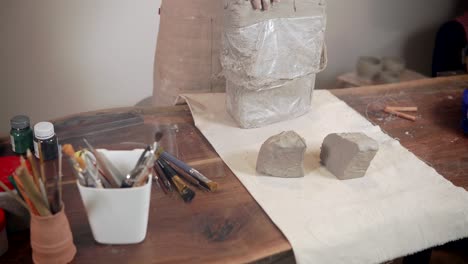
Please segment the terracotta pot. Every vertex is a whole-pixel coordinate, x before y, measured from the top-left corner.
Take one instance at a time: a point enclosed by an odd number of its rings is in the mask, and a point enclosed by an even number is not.
[[[356,66],[356,69],[358,76],[364,79],[371,80],[373,79],[381,72],[382,68],[382,64],[381,60],[375,57],[360,57]]]
[[[44,217],[33,215],[31,217],[31,223],[30,227],[31,231],[31,244],[33,252],[32,254],[34,263],[38,264],[43,263],[55,263],[57,264],[68,263],[72,261],[76,253],[76,248],[73,242],[73,239],[68,220],[64,212],[64,206],[62,206],[62,210],[53,216]]]
[[[406,69],[406,65],[404,60],[400,58],[394,57],[386,57],[382,59],[383,66],[383,70],[388,72],[392,72],[396,74],[402,74]]]

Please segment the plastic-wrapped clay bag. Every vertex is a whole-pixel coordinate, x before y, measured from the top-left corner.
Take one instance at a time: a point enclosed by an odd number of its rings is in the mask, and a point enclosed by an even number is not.
[[[283,0],[275,5],[265,12],[253,11],[248,1],[238,0],[226,0],[224,6],[225,20],[221,61],[227,82],[227,109],[231,116],[244,128],[253,128],[297,117],[308,112],[310,108],[311,98],[315,83],[315,74],[323,69],[326,63],[324,48],[324,34],[326,21],[324,0]]]

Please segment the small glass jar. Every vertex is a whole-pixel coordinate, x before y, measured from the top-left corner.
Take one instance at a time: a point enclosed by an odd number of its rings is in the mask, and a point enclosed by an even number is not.
[[[49,122],[39,122],[34,127],[34,146],[35,156],[40,159],[39,146],[41,146],[41,150],[44,161],[53,160],[58,157],[58,142],[57,137],[55,133],[53,124]]]
[[[11,128],[10,133],[11,144],[13,152],[20,154],[25,154],[28,149],[32,149],[33,143],[33,132],[30,126],[30,121],[29,117],[23,115],[14,116],[10,121]]]

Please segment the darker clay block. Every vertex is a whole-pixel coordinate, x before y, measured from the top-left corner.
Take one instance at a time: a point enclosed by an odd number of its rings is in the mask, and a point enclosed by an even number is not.
[[[322,164],[326,166],[328,170],[341,180],[353,179],[365,176],[367,170],[372,160],[376,154],[379,148],[378,143],[373,139],[362,133],[343,133],[341,134],[330,134],[325,138],[321,148],[321,152],[320,156]]]

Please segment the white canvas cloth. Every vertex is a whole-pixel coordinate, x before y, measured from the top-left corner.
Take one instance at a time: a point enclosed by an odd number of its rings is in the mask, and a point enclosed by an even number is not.
[[[297,263],[377,263],[390,260],[468,236],[468,194],[464,189],[456,187],[433,169],[375,126],[343,102],[327,91],[319,90],[314,95],[311,112],[299,118],[261,128],[248,130],[238,128],[226,112],[224,94],[192,94],[184,96],[190,105],[196,125],[225,162],[291,243]],[[320,146],[325,136],[336,132],[363,132],[379,142],[380,148],[365,177],[346,181],[340,181],[319,164]],[[308,146],[305,158],[305,178],[288,179],[260,176],[255,169],[257,156],[261,145],[268,137],[292,129],[306,139]]]

